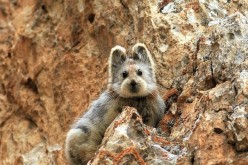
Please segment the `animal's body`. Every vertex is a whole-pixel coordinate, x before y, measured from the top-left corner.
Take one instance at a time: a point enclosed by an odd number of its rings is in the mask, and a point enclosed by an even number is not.
[[[121,112],[123,107],[126,106],[135,107],[142,117],[144,123],[150,126],[155,127],[164,114],[165,108],[164,102],[158,91],[157,85],[156,84],[154,63],[150,54],[150,53],[144,44],[137,43],[133,48],[130,56],[126,55],[126,50],[120,46],[115,46],[111,51],[109,59],[109,78],[107,90],[102,93],[99,98],[92,103],[88,110],[73,126],[68,133],[67,136],[65,149],[67,158],[71,164],[75,165],[82,164],[86,164],[94,155],[102,141],[105,132],[107,128],[115,118]]]

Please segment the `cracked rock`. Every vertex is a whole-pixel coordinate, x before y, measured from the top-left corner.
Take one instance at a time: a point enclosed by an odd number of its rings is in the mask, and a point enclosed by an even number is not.
[[[246,116],[247,116],[248,112],[247,104],[243,104],[245,105],[241,105],[234,108],[234,110],[233,114],[229,117],[229,121],[227,127],[228,131],[227,133],[229,142],[235,145],[236,150],[239,151],[248,151],[248,129],[247,131],[248,124],[248,120]]]
[[[102,143],[100,148],[93,159],[88,163],[93,165],[100,164],[127,164],[151,164],[155,165],[164,164],[174,164],[177,162],[179,148],[177,152],[175,148],[170,152],[164,149],[165,146],[171,146],[170,142],[158,135],[155,128],[147,127],[142,121],[141,116],[137,113],[136,109],[129,107],[125,107],[122,112],[113,122],[109,127],[106,132]]]

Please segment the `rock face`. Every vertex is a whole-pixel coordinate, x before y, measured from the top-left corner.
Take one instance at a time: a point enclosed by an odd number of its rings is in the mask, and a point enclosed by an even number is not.
[[[115,162],[124,163],[130,161],[137,164],[155,164],[160,162],[171,164],[248,164],[248,0],[210,0],[174,1],[166,0],[162,1],[146,0],[142,2],[133,0],[109,1],[62,0],[54,1],[40,0],[28,1],[14,0],[10,1],[2,0],[0,5],[0,164],[6,165],[19,164],[67,164],[64,155],[64,142],[66,133],[75,119],[80,116],[107,85],[107,59],[111,48],[117,44],[130,48],[137,42],[144,42],[152,53],[157,65],[157,80],[168,106],[168,112],[160,123],[158,129],[159,134],[154,130],[143,125],[139,116],[134,110],[129,109],[121,114],[109,128],[100,149],[91,163],[96,164],[105,157],[106,163]],[[121,119],[126,119],[124,123],[114,124]],[[114,144],[119,140],[123,140],[123,144]],[[156,138],[160,139],[163,143],[159,143]]]
[[[128,107],[124,107],[123,111],[119,117],[110,125],[105,134],[101,147],[97,153],[95,157],[89,164],[107,164],[151,164],[175,164],[179,156],[172,154],[163,148],[171,146],[169,142],[158,135],[155,128],[149,127],[143,124],[141,117],[135,109]]]

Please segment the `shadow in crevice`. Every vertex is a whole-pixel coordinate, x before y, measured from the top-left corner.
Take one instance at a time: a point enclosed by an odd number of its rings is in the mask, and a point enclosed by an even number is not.
[[[26,82],[24,84],[25,87],[32,90],[34,93],[38,94],[39,92],[38,93],[38,88],[35,82],[30,78],[28,78]]]

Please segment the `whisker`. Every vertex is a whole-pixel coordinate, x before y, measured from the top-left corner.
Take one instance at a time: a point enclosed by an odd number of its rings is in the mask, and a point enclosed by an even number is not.
[[[156,97],[154,93],[148,90],[146,90],[147,94],[148,92],[150,96],[151,95],[154,97]],[[147,99],[146,96],[145,98]]]

